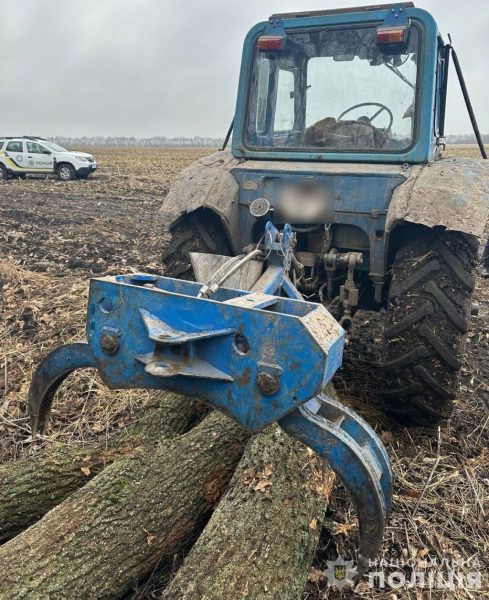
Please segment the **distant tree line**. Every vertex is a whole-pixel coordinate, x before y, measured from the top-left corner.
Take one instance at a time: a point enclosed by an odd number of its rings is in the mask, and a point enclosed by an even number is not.
[[[222,146],[223,138],[205,137],[198,136],[190,137],[179,136],[175,137],[157,136],[149,138],[144,138],[117,136],[97,136],[75,137],[57,136],[49,139],[62,146],[71,147],[84,147],[88,146],[113,147],[218,147]],[[473,134],[458,134],[456,135],[447,135],[447,142],[450,144],[475,144],[476,140]],[[482,136],[484,143],[489,143],[489,133]]]
[[[447,143],[452,144],[477,144],[474,134],[460,134],[456,135],[447,135]],[[485,144],[489,142],[489,134],[483,134],[482,139]]]
[[[223,138],[203,137],[200,136],[188,137],[179,136],[175,137],[157,136],[149,138],[144,138],[117,136],[101,136],[73,137],[57,136],[49,139],[62,146],[71,147],[97,146],[116,147],[218,147],[222,146]]]

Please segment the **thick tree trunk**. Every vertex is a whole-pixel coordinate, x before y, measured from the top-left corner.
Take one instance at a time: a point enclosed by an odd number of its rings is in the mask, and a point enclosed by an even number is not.
[[[238,598],[299,600],[305,587],[319,536],[320,528],[335,476],[313,453],[274,425],[250,441],[226,492],[201,535],[163,595],[163,600],[234,600]]]
[[[84,485],[107,465],[131,453],[140,445],[153,445],[163,438],[170,438],[185,431],[203,411],[202,406],[188,398],[170,393],[158,393],[154,403],[145,408],[145,412],[139,421],[120,434],[113,437],[108,441],[81,448],[64,444],[49,448],[37,455],[0,465],[0,544],[10,539],[39,519],[49,510],[61,502],[74,491]]]
[[[245,431],[220,413],[212,413],[191,431],[174,440],[164,442],[154,448],[142,447],[134,451],[132,455],[107,466],[104,471],[49,512],[30,528],[0,547],[0,598],[34,600],[84,598],[116,598],[129,589],[131,585],[151,570],[164,555],[171,555],[179,544],[198,529],[206,512],[216,504],[229,480],[249,436]]]

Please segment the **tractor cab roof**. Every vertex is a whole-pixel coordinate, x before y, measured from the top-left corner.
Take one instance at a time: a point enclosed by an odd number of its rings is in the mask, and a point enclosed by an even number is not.
[[[316,11],[310,11],[287,13],[277,13],[271,16],[275,17],[279,17],[282,19],[288,19],[308,17],[315,17],[341,14],[358,13],[369,12],[392,9],[401,6],[406,9],[415,7],[414,2],[405,2],[403,3],[374,5],[355,7],[349,7]]]

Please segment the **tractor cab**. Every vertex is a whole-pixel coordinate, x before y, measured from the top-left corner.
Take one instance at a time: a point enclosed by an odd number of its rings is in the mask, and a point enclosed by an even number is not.
[[[245,40],[236,115],[233,155],[241,157],[370,162],[426,162],[436,157],[443,125],[446,85],[446,49],[431,15],[409,3],[402,4],[305,13],[275,15],[252,29]]]
[[[363,311],[377,311],[385,323],[380,358],[386,382],[378,398],[386,413],[403,422],[427,424],[449,415],[462,359],[474,284],[472,273],[489,210],[488,162],[477,158],[442,156],[449,62],[455,68],[482,157],[487,157],[452,40],[445,44],[431,15],[408,2],[394,4],[275,15],[253,27],[245,38],[234,120],[221,150],[192,164],[172,183],[159,214],[172,239],[163,256],[166,272],[192,279],[191,253],[195,252],[235,257],[267,249],[271,231],[290,231],[292,242],[287,273],[301,297],[324,304],[352,338]],[[231,152],[226,146],[233,133]]]

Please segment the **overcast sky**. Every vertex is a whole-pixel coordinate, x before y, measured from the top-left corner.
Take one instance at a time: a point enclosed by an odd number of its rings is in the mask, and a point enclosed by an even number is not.
[[[274,12],[299,11],[361,5],[361,0],[107,0],[0,0],[1,83],[0,88],[0,134],[63,135],[71,136],[114,135],[146,137],[156,135],[223,136],[233,116],[243,37],[255,22],[266,20]],[[433,13],[443,34],[450,32],[459,55],[482,132],[489,132],[489,0],[419,0],[415,4]],[[471,130],[455,76],[452,71],[447,128],[447,133],[465,133]]]

